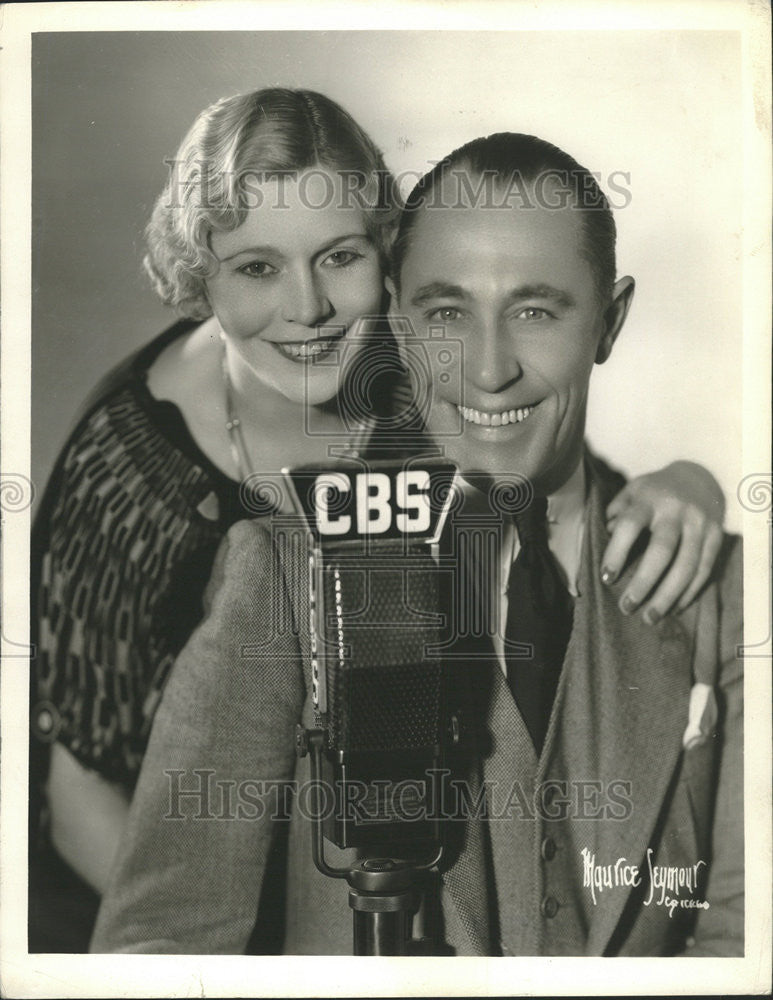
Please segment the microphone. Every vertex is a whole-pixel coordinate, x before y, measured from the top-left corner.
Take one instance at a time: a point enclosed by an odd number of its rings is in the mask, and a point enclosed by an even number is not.
[[[312,697],[315,711],[315,730],[299,732],[299,752],[314,751],[319,772],[321,833],[340,848],[355,848],[368,858],[416,861],[438,850],[441,842],[438,776],[452,722],[444,694],[443,663],[439,654],[448,621],[448,593],[439,564],[439,540],[452,499],[457,467],[448,461],[417,457],[404,462],[348,458],[329,464],[282,470],[308,533]],[[325,874],[347,875],[326,865],[320,836],[314,860]]]

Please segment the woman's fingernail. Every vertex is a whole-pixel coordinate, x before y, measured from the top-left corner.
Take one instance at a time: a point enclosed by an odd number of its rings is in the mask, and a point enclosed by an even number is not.
[[[630,614],[636,609],[637,603],[630,595],[626,595],[622,600],[621,605],[621,609],[624,614]]]
[[[647,611],[643,617],[644,622],[649,625],[653,625],[657,623],[662,617],[660,612],[653,608],[652,608]]]
[[[616,577],[616,573],[608,567],[603,567],[601,573],[601,578],[602,582],[606,585],[613,583]]]

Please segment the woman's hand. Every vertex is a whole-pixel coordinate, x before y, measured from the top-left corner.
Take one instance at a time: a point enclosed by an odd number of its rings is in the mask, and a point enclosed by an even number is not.
[[[695,463],[678,461],[657,472],[634,478],[607,507],[607,524],[612,536],[602,559],[602,581],[607,584],[613,583],[623,568],[634,543],[645,529],[649,530],[650,538],[645,552],[619,603],[622,612],[629,615],[641,607],[645,623],[654,624],[675,606],[679,611],[688,606],[707,581],[721,546],[725,502],[721,489],[708,471]]]

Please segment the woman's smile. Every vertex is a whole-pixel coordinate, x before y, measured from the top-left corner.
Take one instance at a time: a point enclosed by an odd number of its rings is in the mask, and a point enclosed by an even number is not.
[[[351,204],[342,206],[342,197],[330,197],[330,192],[343,187],[342,176],[317,168],[296,175],[266,180],[261,185],[258,203],[247,211],[244,222],[233,231],[213,233],[212,249],[221,263],[218,272],[206,280],[209,300],[227,341],[231,377],[238,395],[255,397],[255,381],[293,403],[316,406],[329,402],[341,391],[344,374],[341,362],[349,363],[365,345],[365,339],[352,334],[361,328],[360,318],[380,314],[383,294],[383,279],[379,253],[371,238],[363,211]],[[271,396],[261,395],[267,405]]]
[[[332,354],[345,335],[346,331],[342,331],[338,336],[328,336],[299,341],[273,342],[274,348],[284,357],[292,362],[308,366]]]

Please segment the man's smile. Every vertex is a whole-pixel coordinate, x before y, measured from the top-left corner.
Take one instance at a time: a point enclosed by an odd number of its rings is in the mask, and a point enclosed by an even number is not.
[[[520,423],[527,419],[534,410],[537,403],[528,406],[497,411],[481,410],[456,404],[456,408],[466,422],[488,427],[497,427]]]

